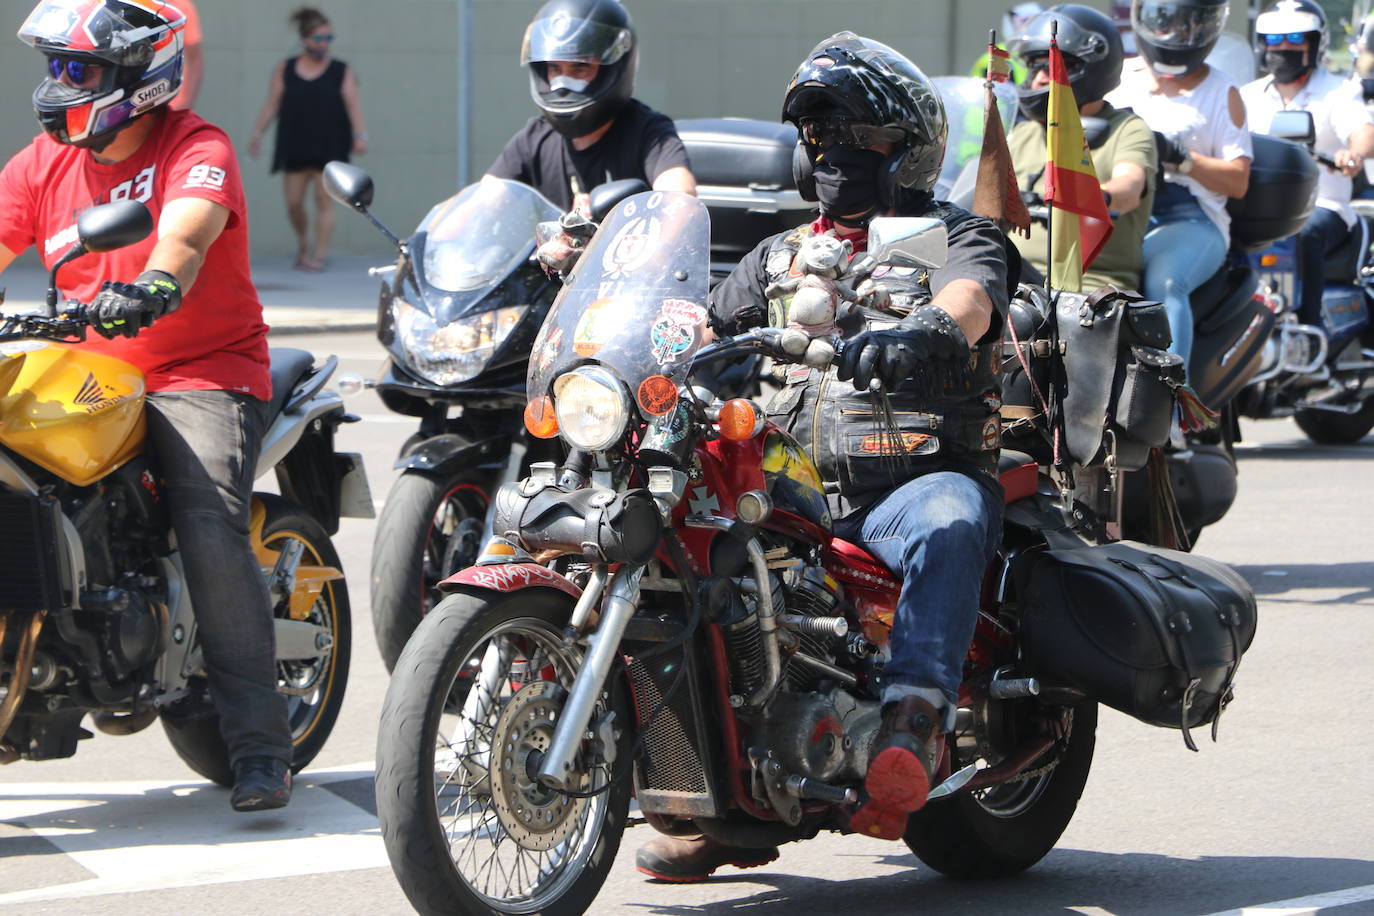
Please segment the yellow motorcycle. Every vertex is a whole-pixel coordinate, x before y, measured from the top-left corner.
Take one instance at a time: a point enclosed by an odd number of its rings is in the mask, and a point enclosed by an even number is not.
[[[156,457],[148,448],[144,415],[145,381],[140,371],[119,359],[62,345],[86,339],[86,307],[74,301],[57,310],[56,270],[77,256],[133,245],[152,231],[152,218],[143,204],[125,201],[90,209],[78,218],[78,243],[53,267],[46,314],[0,315],[0,763],[61,758],[75,753],[87,714],[103,733],[131,734],[160,719],[176,752],[198,774],[226,786],[233,782],[227,754],[208,695],[195,619],[174,534],[167,519]],[[334,356],[317,367],[313,355],[301,350],[273,350],[271,370],[274,397],[256,476],[275,471],[281,495],[253,494],[251,538],[274,602],[278,690],[287,697],[294,747],[293,769],[300,770],[321,750],[342,704],[351,646],[350,599],[332,540],[341,516],[373,517],[373,506],[360,454],[336,454],[333,437],[340,424],[353,421],[336,392],[324,388],[338,362]]]

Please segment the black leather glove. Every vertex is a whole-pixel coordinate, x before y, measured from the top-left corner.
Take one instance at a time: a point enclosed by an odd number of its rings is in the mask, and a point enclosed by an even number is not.
[[[1188,154],[1188,150],[1177,136],[1155,132],[1155,136],[1158,158],[1161,166],[1166,164],[1175,165],[1181,164]]]
[[[174,276],[162,271],[150,270],[141,275],[131,284],[107,281],[88,308],[88,316],[91,326],[99,334],[108,339],[120,336],[132,338],[159,318],[176,310],[181,302],[181,289]]]
[[[867,391],[873,379],[878,378],[888,390],[896,389],[901,383],[911,378],[919,366],[926,363],[967,359],[969,348],[966,337],[953,317],[939,307],[922,307],[914,311],[899,325],[890,329],[866,331],[847,341],[837,361],[837,375],[840,380],[852,379],[856,390]]]

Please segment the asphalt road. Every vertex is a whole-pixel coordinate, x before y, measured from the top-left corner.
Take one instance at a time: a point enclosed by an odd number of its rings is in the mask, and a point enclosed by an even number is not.
[[[757,870],[724,869],[710,881],[689,887],[647,883],[633,870],[633,851],[652,831],[632,828],[593,912],[623,914],[827,913],[906,914],[1215,914],[1374,913],[1374,722],[1370,688],[1374,642],[1374,436],[1351,448],[1312,447],[1289,421],[1246,426],[1239,501],[1224,521],[1205,532],[1198,550],[1235,566],[1254,586],[1261,600],[1259,634],[1240,671],[1237,700],[1222,722],[1220,743],[1190,754],[1175,731],[1151,728],[1104,709],[1094,767],[1077,815],[1054,852],[1023,877],[985,884],[950,882],[920,865],[900,844],[831,835],[785,848],[779,861]],[[385,676],[372,639],[366,586],[373,523],[346,520],[337,541],[351,587],[355,628],[348,698],[328,746],[299,782],[296,801],[281,814],[235,815],[225,792],[200,781],[176,759],[157,726],[129,738],[95,737],[71,760],[0,768],[0,913],[149,915],[195,913],[382,914],[410,911],[388,868],[372,812],[370,770]],[[350,403],[367,420],[342,431],[341,448],[363,452],[379,506],[392,481],[391,459],[414,422],[388,414],[374,395],[365,392]],[[340,353],[344,371],[372,374],[381,354],[366,332],[284,338],[277,343]]]

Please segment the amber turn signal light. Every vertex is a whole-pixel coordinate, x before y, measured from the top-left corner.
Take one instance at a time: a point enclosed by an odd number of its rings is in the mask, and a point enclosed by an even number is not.
[[[555,437],[558,433],[559,429],[552,398],[545,396],[534,399],[527,403],[524,413],[524,423],[530,434],[537,438],[548,439]]]
[[[722,437],[734,441],[748,440],[758,433],[762,418],[754,404],[746,399],[738,398],[726,401],[719,410],[717,425]]]

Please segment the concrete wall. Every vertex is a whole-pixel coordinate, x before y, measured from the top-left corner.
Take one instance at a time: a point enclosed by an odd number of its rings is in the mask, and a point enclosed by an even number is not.
[[[783,88],[802,55],[822,37],[844,28],[881,39],[907,54],[931,75],[965,72],[985,45],[987,28],[995,26],[1009,0],[628,0],[642,44],[637,96],[674,117],[730,115],[776,119]],[[335,54],[353,65],[360,79],[371,149],[358,163],[373,173],[377,186],[375,213],[404,235],[434,202],[454,192],[457,182],[458,0],[321,0],[336,32]],[[279,176],[270,176],[270,135],[260,160],[247,157],[247,142],[273,66],[298,47],[285,18],[295,4],[273,0],[198,0],[205,36],[206,82],[197,107],[201,114],[226,129],[239,145],[248,193],[254,248],[258,254],[292,255],[294,243],[281,204]],[[478,175],[496,156],[504,142],[535,111],[518,59],[519,39],[541,0],[473,0],[474,24],[472,165]],[[28,97],[42,70],[37,55],[10,37],[29,1],[21,0],[0,24],[0,157],[7,157],[26,143],[36,129]],[[356,253],[384,252],[386,243],[360,217],[339,211],[335,250]],[[1232,27],[1246,28],[1245,0],[1233,0]],[[1105,9],[1107,0],[1090,0],[1089,5]]]

